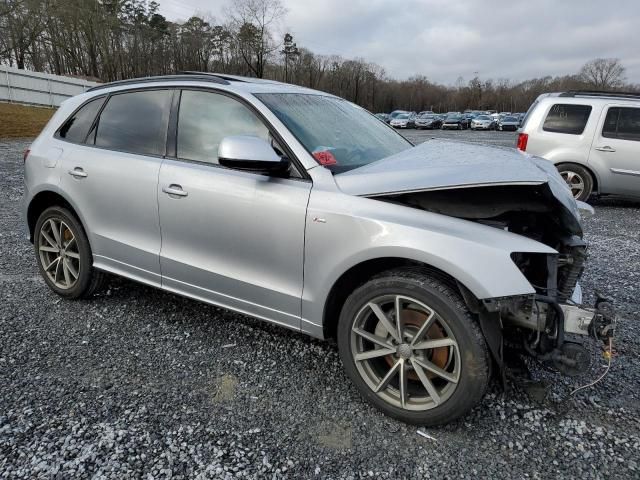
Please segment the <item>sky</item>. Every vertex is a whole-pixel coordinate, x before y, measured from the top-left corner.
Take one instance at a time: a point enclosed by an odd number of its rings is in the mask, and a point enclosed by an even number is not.
[[[599,57],[619,58],[626,68],[626,77],[629,82],[640,84],[640,0],[474,0],[281,0],[288,11],[279,28],[279,33],[290,32],[298,46],[320,54],[337,54],[347,58],[360,58],[382,65],[390,78],[403,79],[415,75],[424,75],[433,81],[453,85],[461,77],[466,81],[474,77],[519,80],[550,75],[576,74],[586,61]],[[173,21],[187,18],[195,13],[209,15],[219,20],[224,18],[223,12],[232,4],[232,0],[157,0],[162,14]]]

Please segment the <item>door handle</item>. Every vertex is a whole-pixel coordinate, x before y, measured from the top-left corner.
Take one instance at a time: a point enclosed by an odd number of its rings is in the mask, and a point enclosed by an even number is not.
[[[595,147],[595,150],[605,152],[613,152],[617,151],[613,148],[609,146],[604,146],[600,147]]]
[[[163,187],[162,190],[165,194],[172,195],[181,197],[185,197],[189,194],[187,192],[183,190],[181,186],[177,184],[172,184],[167,187]]]
[[[88,176],[88,175],[83,169],[79,167],[75,167],[73,170],[69,170],[68,173],[73,176],[77,178],[84,178]]]

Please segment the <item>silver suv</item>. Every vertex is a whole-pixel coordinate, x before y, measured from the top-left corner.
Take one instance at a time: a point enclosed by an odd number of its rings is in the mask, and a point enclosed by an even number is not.
[[[335,339],[346,371],[364,398],[386,413],[407,422],[432,425],[448,422],[463,414],[481,400],[493,370],[504,374],[503,339],[568,375],[584,370],[586,349],[564,336],[570,333],[607,337],[612,314],[602,299],[595,310],[580,308],[581,292],[578,281],[584,267],[585,251],[577,203],[551,163],[516,151],[434,140],[416,147],[360,107],[325,93],[279,83],[224,75],[186,74],[116,82],[102,86],[66,101],[25,154],[24,218],[41,273],[51,290],[68,299],[87,297],[97,290],[109,272],[191,298],[221,306],[324,339]]]
[[[569,92],[544,94],[538,97],[525,117],[517,145],[521,150],[548,159],[555,164],[577,199],[586,201],[593,192],[600,195],[613,194],[640,196],[640,94],[633,94],[598,92],[570,91]]]

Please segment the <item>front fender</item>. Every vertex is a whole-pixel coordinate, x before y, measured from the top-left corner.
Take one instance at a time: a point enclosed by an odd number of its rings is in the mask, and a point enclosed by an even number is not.
[[[485,225],[369,198],[349,196],[341,193],[312,191],[307,216],[302,314],[303,321],[318,326],[322,325],[325,302],[332,287],[344,272],[365,261],[383,258],[400,258],[428,264],[445,272],[460,282],[479,299],[535,293],[534,289],[510,258],[513,252],[557,253],[554,249],[528,238]],[[327,209],[327,205],[337,208]]]

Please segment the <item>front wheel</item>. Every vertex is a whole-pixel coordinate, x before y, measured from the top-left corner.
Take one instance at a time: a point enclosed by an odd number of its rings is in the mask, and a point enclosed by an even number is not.
[[[72,299],[87,297],[94,293],[101,285],[104,279],[104,274],[95,270],[92,266],[92,255],[88,239],[80,223],[72,213],[61,207],[55,206],[46,209],[39,217],[34,230],[34,246],[40,272],[48,286],[55,292],[64,297]]]
[[[411,424],[436,425],[447,423],[463,415],[481,400],[486,390],[490,375],[490,359],[486,343],[478,325],[455,290],[425,273],[414,270],[392,270],[379,275],[354,291],[346,301],[340,316],[338,328],[338,348],[345,370],[363,397],[374,406],[390,416]]]

